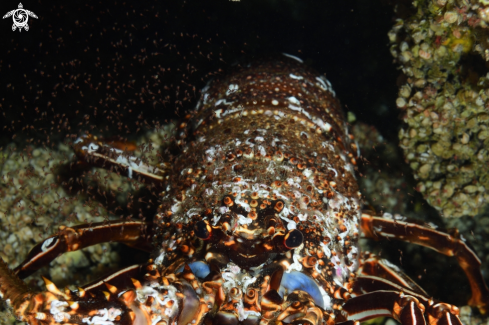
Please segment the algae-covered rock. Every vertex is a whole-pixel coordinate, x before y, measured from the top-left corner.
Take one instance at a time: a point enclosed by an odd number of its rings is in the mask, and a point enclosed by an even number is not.
[[[426,199],[446,217],[474,216],[481,212],[483,206],[489,202],[489,172],[487,151],[489,147],[489,76],[487,66],[489,59],[489,5],[488,1],[470,0],[433,0],[431,1],[413,1],[414,13],[398,11],[399,18],[388,36],[392,44],[391,51],[403,73],[400,79],[399,97],[395,103],[403,112],[404,125],[399,133],[400,143],[406,159],[412,168],[415,178],[419,180],[417,188],[424,195]],[[439,184],[439,188],[434,188],[434,183]]]

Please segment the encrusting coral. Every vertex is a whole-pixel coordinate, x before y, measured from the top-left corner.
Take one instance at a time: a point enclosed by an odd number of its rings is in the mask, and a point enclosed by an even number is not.
[[[489,169],[487,165],[489,158],[489,79],[485,65],[489,58],[489,44],[487,40],[489,29],[489,2],[473,0],[439,0],[435,1],[414,1],[415,13],[403,13],[400,8],[397,13],[408,18],[399,19],[388,35],[392,44],[391,51],[403,73],[399,94],[396,104],[402,111],[405,124],[399,133],[400,143],[406,158],[419,182],[417,188],[431,204],[446,217],[474,216],[481,212],[483,207],[489,199]]]

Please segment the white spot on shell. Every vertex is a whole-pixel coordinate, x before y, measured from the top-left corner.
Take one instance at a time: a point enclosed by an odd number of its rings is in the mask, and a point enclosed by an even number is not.
[[[55,238],[56,237],[53,237],[46,239],[43,243],[41,247],[42,252],[46,252],[49,248],[47,247],[51,245],[51,244]]]
[[[228,90],[226,91],[226,95],[228,95],[237,91],[239,88],[237,84],[230,84]]]
[[[293,270],[301,271],[302,269],[302,265],[299,260],[301,250],[303,249],[304,245],[305,244],[301,244],[300,246],[295,249],[294,248],[293,260],[294,262],[290,265],[287,267],[286,272],[289,273]]]
[[[296,97],[292,96],[287,98],[291,103],[296,105],[300,105],[300,102]]]
[[[247,225],[251,223],[252,223],[253,220],[250,218],[244,217],[244,216],[240,214],[236,215],[238,216],[238,223],[241,224],[247,224]]]
[[[298,76],[293,74],[289,74],[289,75],[292,79],[301,80],[304,78],[302,76]]]

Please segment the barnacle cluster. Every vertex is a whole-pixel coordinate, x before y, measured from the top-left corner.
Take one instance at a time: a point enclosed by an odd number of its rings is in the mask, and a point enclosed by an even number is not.
[[[400,66],[403,74],[396,104],[403,112],[404,125],[399,133],[400,144],[418,182],[417,189],[424,195],[426,199],[446,217],[474,216],[481,212],[484,205],[489,199],[489,169],[487,163],[489,156],[489,79],[485,65],[489,58],[489,2],[480,0],[432,0],[432,1],[413,1],[415,13],[406,13],[399,7],[397,13],[405,19],[399,19],[388,35],[392,44],[391,52]]]

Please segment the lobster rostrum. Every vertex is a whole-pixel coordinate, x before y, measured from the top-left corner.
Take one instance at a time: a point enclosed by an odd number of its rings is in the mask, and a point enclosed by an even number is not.
[[[346,127],[340,105],[328,80],[304,65],[296,57],[286,55],[254,61],[207,85],[196,108],[180,125],[176,142],[179,152],[168,157],[168,162],[160,166],[149,166],[115,145],[109,145],[93,136],[79,138],[73,145],[78,157],[90,164],[108,168],[115,166],[132,177],[161,188],[161,199],[156,216],[150,221],[129,221],[65,227],[33,248],[26,261],[11,271],[4,262],[0,262],[0,292],[17,318],[31,324],[159,325],[216,324],[305,324],[312,325],[344,323],[350,324],[381,316],[392,317],[405,325],[434,324],[461,324],[456,306],[436,301],[395,266],[368,253],[360,254],[357,244],[360,235],[373,239],[394,238],[429,247],[447,256],[455,256],[470,281],[472,294],[469,304],[486,313],[489,302],[489,292],[480,273],[480,261],[464,240],[423,226],[374,216],[361,210],[362,202],[355,176],[355,168],[358,149]],[[21,280],[62,253],[106,241],[117,241],[152,253],[152,259],[143,265],[133,265],[76,290],[61,290],[46,278],[46,292],[32,292]]]

